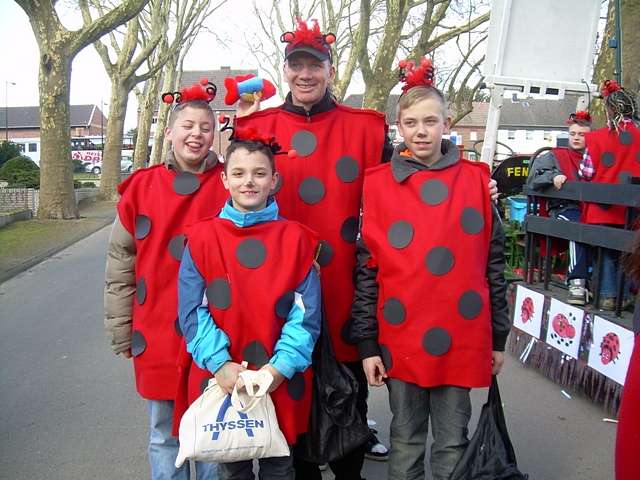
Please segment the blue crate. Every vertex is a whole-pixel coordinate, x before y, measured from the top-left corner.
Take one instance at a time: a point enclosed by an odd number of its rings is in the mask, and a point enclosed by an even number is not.
[[[522,197],[515,196],[507,198],[509,206],[509,218],[513,221],[524,222],[524,218],[526,213],[527,207],[527,197]]]

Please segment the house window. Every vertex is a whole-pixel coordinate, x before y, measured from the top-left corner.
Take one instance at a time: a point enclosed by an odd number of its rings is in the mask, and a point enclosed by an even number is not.
[[[533,140],[533,131],[531,130],[526,130],[526,140]]]
[[[17,147],[20,152],[23,153],[25,152],[25,147],[26,145],[22,143],[16,143]]]
[[[35,143],[29,143],[28,146],[28,151],[31,152],[37,152],[37,144]]]
[[[507,138],[510,140],[515,140],[516,136],[516,131],[514,130],[508,130]]]
[[[475,131],[471,131],[470,134],[470,141],[477,141],[477,132]]]
[[[544,140],[546,141],[550,141],[552,140],[552,136],[551,131],[544,131]]]

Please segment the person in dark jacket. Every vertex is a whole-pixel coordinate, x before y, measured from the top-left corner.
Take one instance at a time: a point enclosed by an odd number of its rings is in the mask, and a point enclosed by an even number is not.
[[[499,374],[503,363],[506,339],[510,329],[504,274],[504,236],[499,218],[486,187],[490,172],[485,164],[461,160],[454,144],[441,138],[451,124],[442,93],[432,86],[433,68],[427,59],[417,67],[410,63],[401,64],[407,84],[398,104],[398,127],[405,140],[396,149],[390,163],[369,169],[365,174],[351,336],[357,346],[369,384],[375,386],[387,385],[392,415],[389,479],[416,479],[425,477],[423,462],[430,418],[434,440],[430,462],[434,480],[448,479],[468,443],[468,423],[471,415],[470,388],[490,386],[492,374]]]
[[[534,190],[543,190],[552,185],[559,191],[566,181],[579,181],[578,172],[586,144],[585,135],[591,131],[591,117],[587,111],[579,111],[571,114],[567,121],[569,125],[569,148],[558,147],[534,159],[533,163],[530,167],[527,185]],[[569,284],[568,303],[576,305],[585,305],[587,298],[586,284],[588,265],[588,250],[586,245],[572,240],[569,244],[569,263],[567,277]],[[552,199],[548,201],[540,200],[540,213],[545,216],[567,221],[579,222],[581,217],[581,206],[579,202],[562,199]]]

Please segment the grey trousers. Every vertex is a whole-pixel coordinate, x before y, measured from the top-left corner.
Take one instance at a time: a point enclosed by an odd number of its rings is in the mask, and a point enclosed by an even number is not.
[[[431,449],[430,464],[434,480],[447,480],[468,444],[468,425],[471,414],[471,402],[468,388],[448,386],[425,388],[395,379],[387,379],[387,385],[391,410],[393,415],[390,430],[389,480],[421,480],[425,479],[424,464],[429,418],[431,422],[434,441]]]
[[[291,455],[286,457],[271,457],[258,460],[259,467],[258,478],[261,480],[294,480],[295,474],[293,464],[293,458]],[[244,461],[229,463],[218,463],[218,476],[220,480],[253,480],[255,477],[253,473],[253,460]]]

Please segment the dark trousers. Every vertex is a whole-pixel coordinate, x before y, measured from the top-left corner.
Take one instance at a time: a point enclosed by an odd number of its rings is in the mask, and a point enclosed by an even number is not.
[[[361,472],[367,447],[366,443],[354,450],[347,455],[335,461],[329,463],[329,467],[334,474],[336,480],[361,480]],[[356,405],[356,409],[362,416],[365,420],[367,417],[367,407],[368,385],[361,361],[357,362],[346,362],[343,364],[351,370],[358,382],[359,388],[359,393]],[[319,465],[296,458],[294,452],[294,460],[295,476],[296,480],[321,480],[322,477],[319,469]]]
[[[567,275],[568,280],[577,279],[587,279],[588,275],[588,246],[582,243],[571,241],[569,243],[569,263]],[[550,212],[553,217],[557,219],[573,222],[580,222],[580,212],[577,207],[567,207],[558,211],[554,211]]]
[[[258,478],[261,480],[294,480],[294,475],[293,464],[291,455],[286,457],[275,457],[263,458],[258,460],[259,468]],[[222,463],[218,464],[218,475],[221,480],[254,480],[255,476],[253,473],[253,460],[242,461],[229,463]]]

